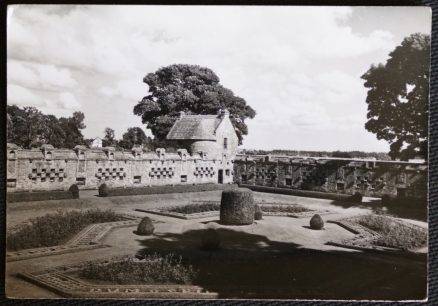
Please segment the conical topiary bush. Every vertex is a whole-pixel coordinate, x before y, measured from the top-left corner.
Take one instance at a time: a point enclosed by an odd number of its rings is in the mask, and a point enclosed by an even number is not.
[[[262,220],[263,218],[263,213],[259,205],[256,204],[255,206],[255,210],[254,219],[257,220]]]
[[[323,229],[324,225],[324,222],[322,218],[319,214],[316,214],[311,218],[310,223],[310,228],[317,230],[319,230]]]
[[[104,182],[103,184],[99,186],[98,193],[100,197],[104,197],[108,196],[108,187]]]
[[[141,221],[137,228],[136,234],[141,235],[149,235],[153,234],[154,230],[155,229],[151,219],[148,217],[144,217]]]

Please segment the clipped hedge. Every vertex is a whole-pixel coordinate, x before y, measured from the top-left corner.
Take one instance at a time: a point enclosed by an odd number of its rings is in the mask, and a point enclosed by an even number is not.
[[[75,199],[79,198],[79,189],[77,185],[73,184],[67,191],[47,191],[15,192],[7,193],[7,202],[11,203],[14,202],[22,202],[39,201],[56,200],[71,199]]]
[[[239,187],[247,188],[259,192],[284,194],[296,196],[317,198],[348,202],[361,203],[362,198],[357,195],[342,194],[314,191],[295,189],[284,188],[276,187],[272,187],[253,185],[239,184]]]
[[[160,194],[176,193],[193,192],[198,192],[218,190],[227,190],[236,189],[238,185],[232,184],[210,184],[188,185],[173,185],[144,187],[126,188],[109,188],[106,184],[102,184],[99,188],[99,197],[124,196],[137,195]]]
[[[220,223],[226,225],[248,225],[254,223],[255,212],[256,208],[255,207],[253,195],[251,190],[242,188],[242,189],[223,191],[222,193],[220,209]]]

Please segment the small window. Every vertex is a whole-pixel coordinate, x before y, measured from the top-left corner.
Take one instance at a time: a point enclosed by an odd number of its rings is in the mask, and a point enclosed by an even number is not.
[[[63,177],[59,177],[58,180],[59,182],[63,182]]]
[[[246,182],[247,180],[247,175],[246,174],[242,174],[241,176],[241,180],[242,182]]]
[[[227,169],[226,168],[225,173],[228,177],[230,175],[230,171],[231,170]]]
[[[181,182],[187,182],[187,175],[181,175]]]
[[[228,149],[228,139],[226,138],[224,138],[223,147],[224,149]]]
[[[76,184],[79,185],[85,185],[86,179],[87,178],[82,177],[80,178],[76,178]]]
[[[133,178],[133,182],[134,184],[138,184],[141,183],[141,176],[134,176]]]
[[[285,181],[286,186],[292,186],[292,179],[290,178],[286,178]]]
[[[345,185],[344,183],[337,183],[336,186],[337,191],[344,191]]]
[[[10,188],[15,188],[16,186],[16,179],[7,179],[7,187]]]
[[[41,178],[41,182],[45,182],[46,180],[46,178]]]

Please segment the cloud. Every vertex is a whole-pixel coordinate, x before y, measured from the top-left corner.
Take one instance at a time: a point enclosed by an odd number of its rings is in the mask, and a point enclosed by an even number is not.
[[[14,83],[33,88],[37,88],[41,90],[52,90],[62,88],[72,88],[77,87],[78,83],[72,76],[72,72],[68,69],[49,64],[41,64],[30,62],[26,62],[14,60],[10,60],[8,63],[8,82]]]
[[[73,94],[69,92],[63,92],[59,94],[59,101],[63,108],[66,109],[72,110],[76,110],[81,108],[81,104],[78,102]]]
[[[129,126],[141,125],[141,119],[132,114],[132,108],[147,92],[147,87],[141,80],[147,73],[156,71],[160,67],[176,63],[198,64],[213,69],[221,79],[221,83],[245,99],[258,113],[255,119],[249,122],[250,134],[247,138],[248,143],[260,146],[273,142],[262,130],[274,125],[278,130],[278,135],[286,139],[285,146],[295,146],[298,140],[289,138],[290,130],[305,130],[309,139],[335,131],[342,136],[342,129],[354,129],[363,131],[366,107],[364,100],[366,92],[359,77],[372,62],[383,61],[374,54],[386,54],[396,46],[393,33],[372,23],[373,31],[359,31],[353,26],[354,8],[347,7],[203,6],[40,6],[16,5],[12,14],[8,10],[8,104],[19,99],[45,106],[47,110],[62,113],[76,109],[84,110],[88,127],[84,134],[95,137],[107,126],[112,125],[120,135]],[[10,86],[14,96],[9,99]],[[342,141],[337,136],[333,141]]]
[[[42,106],[45,104],[43,100],[37,95],[35,94],[31,91],[24,87],[18,85],[12,84],[8,84],[7,89],[7,99],[8,104],[15,104],[21,106]]]

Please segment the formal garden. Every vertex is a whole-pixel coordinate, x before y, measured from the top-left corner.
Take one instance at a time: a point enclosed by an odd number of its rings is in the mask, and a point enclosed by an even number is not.
[[[90,199],[86,204],[99,203],[93,208],[82,210],[67,208],[33,217],[11,227],[7,237],[9,268],[16,272],[8,280],[25,279],[38,286],[42,286],[62,296],[83,297],[254,298],[311,298],[332,299],[388,298],[392,296],[407,298],[421,296],[426,269],[427,229],[412,222],[382,213],[376,214],[369,210],[341,209],[333,206],[329,200],[294,197],[286,195],[264,194],[241,188],[232,190],[204,192],[191,195],[161,195],[157,204],[158,197],[153,195]],[[57,201],[71,204],[85,199]],[[51,257],[58,258],[55,266],[50,262]],[[407,285],[415,280],[416,285]]]

